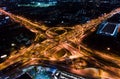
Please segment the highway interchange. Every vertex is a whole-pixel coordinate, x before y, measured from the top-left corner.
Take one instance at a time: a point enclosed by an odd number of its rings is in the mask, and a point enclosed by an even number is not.
[[[23,63],[18,67],[25,68],[23,67],[28,67],[32,65],[42,65],[46,66],[53,65],[64,68],[68,69],[68,71],[76,74],[90,77],[99,78],[106,79],[104,78],[113,79],[119,79],[120,77],[120,57],[113,55],[106,54],[96,50],[88,48],[87,45],[83,44],[82,40],[86,38],[85,37],[96,30],[98,25],[105,20],[110,17],[119,12],[120,12],[120,8],[118,8],[114,10],[107,14],[106,13],[96,19],[91,20],[88,22],[84,24],[78,25],[76,25],[72,27],[62,27],[64,26],[58,27],[54,27],[50,28],[42,24],[36,22],[32,22],[32,21],[25,18],[24,17],[15,15],[11,13],[9,13],[1,9],[0,10],[1,13],[8,16],[13,20],[16,22],[17,22],[24,26],[32,32],[36,34],[36,37],[33,42],[29,47],[21,47],[20,50],[14,50],[11,54],[7,59],[7,60],[2,63],[0,63],[0,70],[2,70],[18,62],[19,62]],[[109,59],[110,63],[114,63],[114,66],[110,65],[106,65],[106,64],[101,62],[94,58],[94,56],[96,56],[102,59],[108,61]],[[87,62],[89,62],[93,64],[94,66],[89,68]],[[64,33],[60,34],[56,31],[61,31]],[[41,41],[40,40],[40,39],[45,38],[45,40]]]

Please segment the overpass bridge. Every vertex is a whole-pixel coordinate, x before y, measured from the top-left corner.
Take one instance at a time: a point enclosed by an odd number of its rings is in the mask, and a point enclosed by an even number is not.
[[[0,70],[7,68],[12,65],[12,66],[16,66],[14,64],[18,62],[19,62],[23,65],[19,65],[19,67],[24,68],[22,67],[27,67],[33,65],[46,65],[45,61],[49,62],[47,65],[51,65],[49,64],[60,66],[63,68],[69,69],[70,72],[73,68],[80,68],[80,65],[78,64],[82,64],[78,61],[75,62],[72,60],[76,59],[81,60],[79,59],[84,59],[84,60],[94,64],[95,65],[94,67],[100,68],[103,70],[105,70],[113,72],[114,73],[107,72],[112,75],[117,72],[115,71],[111,71],[111,69],[110,67],[115,68],[115,67],[110,66],[109,68],[106,66],[109,66],[99,61],[95,58],[95,55],[100,58],[102,59],[106,59],[106,61],[109,57],[109,60],[113,63],[118,64],[120,68],[120,66],[119,59],[111,55],[102,54],[102,52],[98,53],[92,49],[88,47],[85,46],[87,45],[82,44],[82,40],[88,35],[92,32],[95,31],[99,24],[114,14],[118,12],[120,12],[120,8],[117,9],[109,13],[92,20],[86,23],[87,24],[77,25],[73,26],[74,30],[73,28],[72,31],[66,32],[68,33],[62,35],[62,37],[58,35],[54,38],[53,39],[49,39],[49,38],[45,40],[41,43],[38,42],[37,44],[35,43],[34,42],[31,46],[22,48],[16,52],[14,51],[4,62],[0,63]],[[29,30],[38,34],[40,34],[38,29],[45,31],[46,31],[47,27],[39,27],[39,25],[23,17],[14,15],[3,10],[0,10],[0,12],[1,12],[6,15],[10,17],[17,22],[18,22],[28,28]],[[119,76],[116,77],[119,77],[115,79],[119,79],[120,78],[120,73],[117,73]],[[61,51],[65,53],[61,57]],[[67,63],[69,59],[72,63]],[[79,71],[81,71],[81,72],[85,71],[84,69]],[[85,74],[79,73],[79,75],[81,74],[83,75],[87,75]],[[91,61],[90,60],[90,59],[94,61],[93,62]],[[87,65],[83,66],[86,67],[86,66]],[[57,63],[59,62],[60,64]],[[54,26],[53,28],[55,28]],[[99,76],[101,76],[100,74]],[[64,27],[63,28],[64,30]],[[64,50],[66,51],[63,51]],[[120,72],[120,69],[119,70]]]

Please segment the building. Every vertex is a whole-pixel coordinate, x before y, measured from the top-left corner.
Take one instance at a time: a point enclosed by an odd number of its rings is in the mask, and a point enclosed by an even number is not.
[[[120,29],[120,20],[119,16],[120,18],[120,13],[118,13],[114,15],[102,23],[101,23],[97,32],[97,34],[100,34],[108,36],[115,36],[116,37]]]
[[[106,22],[108,23],[104,23],[102,27],[101,25],[101,27],[98,31],[97,33],[100,34],[108,36],[116,36],[118,32],[118,27],[119,29],[120,24],[110,23]]]

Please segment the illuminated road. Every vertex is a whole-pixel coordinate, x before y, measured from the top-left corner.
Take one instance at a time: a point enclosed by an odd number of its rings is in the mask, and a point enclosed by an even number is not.
[[[20,47],[22,48],[18,51],[11,52],[11,54],[9,58],[7,60],[0,64],[0,70],[4,69],[13,64],[18,62],[22,62],[22,63],[21,67],[25,67],[27,66],[39,64],[37,65],[43,65],[47,62],[44,61],[48,61],[50,65],[57,65],[56,63],[64,62],[68,60],[73,63],[71,64],[70,64],[67,62],[63,64],[60,64],[61,67],[68,69],[74,73],[87,76],[90,69],[90,71],[94,71],[98,74],[96,75],[90,75],[93,77],[100,77],[104,79],[104,78],[111,77],[111,79],[119,79],[120,77],[120,71],[119,66],[120,68],[120,62],[119,57],[113,56],[115,55],[104,54],[101,52],[91,49],[82,43],[82,41],[85,37],[91,33],[96,30],[98,24],[99,24],[108,18],[117,13],[120,12],[120,11],[119,7],[118,9],[114,10],[108,14],[104,14],[104,15],[90,21],[85,24],[80,25],[76,25],[70,28],[71,27],[57,27],[49,28],[43,25],[41,25],[37,23],[35,23],[23,17],[14,15],[14,14],[9,13],[1,9],[0,10],[2,13],[8,16],[16,22],[18,22],[22,25],[23,25],[27,28],[32,32],[36,34],[35,42],[30,46],[28,47]],[[104,60],[108,60],[112,63],[113,63],[118,67],[116,67],[109,65],[109,66],[97,60],[97,59],[93,57],[96,56]],[[41,42],[38,41],[38,38],[39,40],[41,36],[45,36],[47,39]],[[87,67],[87,61],[94,65],[93,68],[88,68]],[[62,32],[64,33],[60,34],[55,31],[64,31]],[[81,65],[82,66],[86,67],[85,69],[81,69]],[[112,70],[116,69],[118,72]],[[80,62],[81,60],[83,58],[82,63]],[[74,61],[75,58],[78,61]],[[86,61],[83,62],[83,60],[84,60]],[[66,66],[67,64],[67,68]],[[76,70],[77,69],[79,70]],[[96,71],[97,70],[99,71]],[[85,73],[82,73],[83,72]],[[115,78],[112,78],[113,77]]]

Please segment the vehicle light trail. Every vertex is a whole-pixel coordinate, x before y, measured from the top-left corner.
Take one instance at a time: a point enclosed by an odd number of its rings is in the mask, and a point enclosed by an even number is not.
[[[92,63],[93,65],[94,63],[94,67],[98,67],[101,71],[101,73],[107,72],[105,73],[115,76],[115,79],[119,79],[120,77],[120,73],[119,73],[115,71],[110,72],[108,71],[112,71],[109,69],[116,69],[116,67],[111,66],[107,66],[93,57],[96,55],[100,58],[114,60],[116,61],[111,61],[111,62],[116,64],[119,62],[119,58],[117,58],[113,56],[102,54],[98,52],[94,51],[88,47],[86,47],[83,43],[82,45],[82,41],[87,35],[96,30],[98,24],[99,24],[108,18],[117,13],[120,12],[120,8],[118,8],[107,14],[105,14],[102,16],[96,19],[94,19],[85,24],[81,25],[77,25],[72,27],[72,28],[66,28],[69,29],[70,29],[70,31],[66,30],[67,29],[64,27],[58,27],[49,28],[43,25],[41,26],[23,17],[14,15],[14,14],[9,13],[1,9],[0,8],[0,12],[8,16],[14,20],[16,22],[18,22],[23,25],[27,28],[32,32],[36,34],[36,39],[40,39],[41,35],[47,37],[51,37],[41,42],[35,40],[31,46],[22,48],[23,49],[17,50],[19,51],[15,53],[17,54],[11,54],[7,60],[2,63],[0,63],[0,70],[2,70],[6,68],[15,63],[20,62],[23,64],[19,66],[22,67],[24,67],[32,65],[37,65],[35,64],[42,65],[46,65],[46,61],[49,62],[50,65],[55,65],[59,67],[57,63],[61,63],[61,62],[65,64],[60,64],[61,67],[68,69],[70,69],[69,71],[73,71],[77,73],[77,72],[71,69],[71,67],[74,69],[77,67],[80,68],[78,64],[82,64],[78,61],[74,62],[74,59],[80,59],[80,58],[84,59],[84,60]],[[50,29],[61,30],[61,29],[66,31],[64,33],[60,35],[56,35],[55,31],[54,31]],[[62,53],[57,53],[63,51],[62,49],[66,49],[65,50],[62,56],[61,55],[56,57],[55,55],[58,55]],[[67,59],[74,63],[70,64],[64,63]],[[79,72],[82,72],[87,71],[83,69],[81,71],[81,68]],[[79,75],[87,75],[86,73],[82,74],[79,73]],[[101,75],[97,77],[102,77],[103,75],[104,74],[99,74]],[[87,67],[85,63],[87,62],[83,63],[85,67]],[[103,76],[106,77],[108,77],[108,75]],[[78,66],[73,66],[73,65],[77,65]],[[119,72],[119,67],[118,70]],[[67,64],[67,68],[66,66]],[[112,74],[113,73],[115,74]]]

